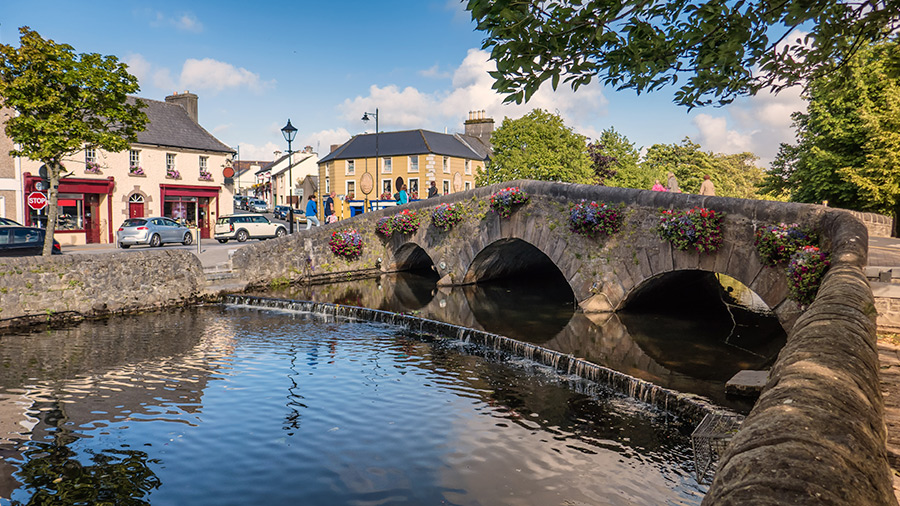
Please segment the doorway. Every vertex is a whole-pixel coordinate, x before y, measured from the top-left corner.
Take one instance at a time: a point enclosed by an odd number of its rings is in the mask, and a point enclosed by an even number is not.
[[[140,218],[145,216],[144,205],[144,197],[139,194],[133,194],[129,199],[129,218]]]

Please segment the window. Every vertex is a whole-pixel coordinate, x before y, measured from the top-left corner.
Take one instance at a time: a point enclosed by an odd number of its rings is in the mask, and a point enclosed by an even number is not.
[[[450,158],[447,156],[443,156],[442,159],[442,163],[443,173],[445,173],[449,174],[450,172]]]
[[[96,150],[93,148],[86,148],[85,151],[85,160],[86,164],[96,163]]]
[[[326,195],[330,193],[330,179],[326,177],[325,180],[325,184],[324,188],[325,188],[324,192]]]
[[[59,193],[57,203],[58,207],[57,224],[57,230],[83,230],[84,226],[84,206],[83,204],[84,194],[71,194]]]
[[[204,156],[200,156],[199,159],[199,169],[201,174],[208,173],[208,157]]]
[[[413,155],[409,156],[409,172],[419,172],[419,159],[418,155]]]
[[[345,175],[346,175],[350,176],[355,175],[355,160],[347,160],[346,163],[346,168]]]
[[[347,181],[346,184],[346,195],[348,199],[351,199],[355,197],[355,181]]]
[[[140,150],[129,150],[129,167],[133,169],[141,167],[140,160]]]
[[[419,182],[418,178],[410,178],[408,181],[408,194],[410,199],[418,199],[419,197],[418,192],[419,194]]]
[[[383,190],[381,196],[380,194],[380,199],[384,200],[393,198],[392,183],[392,179],[383,179],[382,182],[382,188]]]
[[[174,171],[175,169],[175,154],[167,153],[166,156],[166,168],[167,172]]]
[[[471,182],[467,181],[465,183],[465,190],[471,190]]]
[[[465,160],[465,174],[467,175],[471,175],[471,160]]]
[[[386,157],[382,159],[382,173],[384,174],[388,174],[392,173],[392,158],[388,157]]]
[[[445,179],[442,184],[443,190],[443,194],[449,194],[450,190],[450,181]]]

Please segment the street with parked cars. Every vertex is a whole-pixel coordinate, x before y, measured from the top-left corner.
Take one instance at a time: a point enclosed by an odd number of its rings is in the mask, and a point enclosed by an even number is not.
[[[126,249],[134,245],[147,245],[151,247],[156,247],[169,243],[180,243],[184,245],[190,245],[193,241],[193,235],[188,227],[181,223],[167,217],[149,217],[147,218],[131,218],[124,221],[117,231],[116,236],[117,243],[120,248]]]
[[[43,251],[45,237],[45,233],[44,229],[33,227],[29,227],[18,225],[5,225],[0,225],[0,256],[4,257],[25,256],[34,256],[41,255]],[[54,238],[52,250],[52,254],[62,254],[60,244]],[[12,220],[3,219],[9,222],[16,223]]]

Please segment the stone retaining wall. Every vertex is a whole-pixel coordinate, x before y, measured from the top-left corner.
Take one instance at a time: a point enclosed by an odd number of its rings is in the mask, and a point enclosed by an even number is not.
[[[15,319],[24,317],[33,320],[35,315],[50,315],[54,313],[73,312],[86,316],[152,309],[192,302],[201,296],[205,281],[200,261],[193,253],[183,250],[150,250],[139,252],[115,253],[96,255],[65,255],[49,257],[0,258],[0,327],[15,323]]]
[[[869,237],[891,237],[893,228],[893,217],[872,213],[866,213],[848,210],[848,212],[861,221],[867,228]]]

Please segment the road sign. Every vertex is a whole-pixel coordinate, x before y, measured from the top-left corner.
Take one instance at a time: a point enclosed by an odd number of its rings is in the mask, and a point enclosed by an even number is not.
[[[28,195],[27,202],[28,205],[31,209],[38,210],[42,209],[47,206],[48,202],[46,195],[40,192],[33,192]]]

